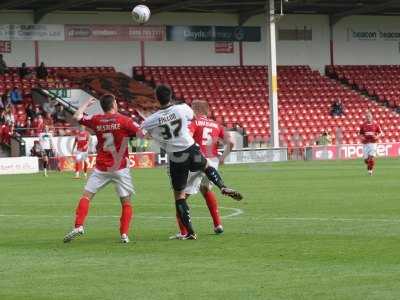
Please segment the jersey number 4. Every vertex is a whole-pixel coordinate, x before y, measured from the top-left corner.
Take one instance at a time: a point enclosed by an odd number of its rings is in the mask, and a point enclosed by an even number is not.
[[[176,138],[177,137],[181,134],[180,133],[182,126],[182,120],[180,119],[176,119],[178,120],[173,121],[168,124],[161,125],[162,130],[161,134],[162,134],[164,140],[168,140],[174,137]]]

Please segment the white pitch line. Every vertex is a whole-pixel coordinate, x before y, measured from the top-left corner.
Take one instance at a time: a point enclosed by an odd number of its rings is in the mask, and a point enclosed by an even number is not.
[[[19,217],[40,218],[70,218],[74,217],[72,215],[66,216],[44,215],[28,215],[8,214],[0,214],[0,217],[9,217],[13,218],[13,217],[17,218]],[[243,210],[236,208],[222,207],[218,207],[221,209],[229,210],[234,211],[230,214],[225,216],[220,217],[224,219],[230,218],[233,218],[244,213]],[[134,216],[139,218],[154,219],[174,219],[177,217],[169,216],[152,216],[136,215]],[[113,215],[109,215],[97,216],[96,215],[90,216],[89,214],[89,218],[119,218],[120,216]],[[208,219],[211,217],[205,217],[199,216],[201,217],[192,217],[195,219]]]
[[[324,218],[312,217],[308,218],[292,217],[256,217],[252,219],[254,219],[272,221],[303,221],[308,222],[306,221],[328,222],[375,222],[394,223],[400,223],[400,219],[374,219],[352,218]]]

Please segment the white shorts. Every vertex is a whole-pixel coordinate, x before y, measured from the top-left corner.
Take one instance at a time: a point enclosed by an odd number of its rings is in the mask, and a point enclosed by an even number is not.
[[[117,194],[121,197],[127,197],[134,193],[134,189],[130,172],[130,168],[126,168],[113,172],[105,172],[95,169],[90,176],[85,186],[85,190],[91,193],[96,193],[111,182],[115,183],[115,187]]]
[[[75,158],[77,162],[84,161],[86,161],[88,158],[88,154],[87,150],[86,152],[83,152],[77,151],[75,155]]]
[[[377,153],[377,144],[375,143],[370,143],[368,144],[364,144],[363,147],[363,151],[364,159],[366,159],[371,156],[375,157]]]
[[[200,186],[205,186],[211,189],[213,185],[209,180],[202,170],[197,172],[189,172],[189,174],[186,187],[184,191],[187,194],[192,195],[197,194],[200,190]],[[216,157],[212,158],[207,159],[210,166],[215,167],[213,168],[218,169],[219,165],[219,159]]]

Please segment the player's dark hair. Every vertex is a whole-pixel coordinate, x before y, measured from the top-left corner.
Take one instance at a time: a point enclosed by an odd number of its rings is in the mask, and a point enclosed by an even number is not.
[[[105,113],[110,111],[113,107],[114,105],[115,97],[111,94],[106,94],[102,96],[101,96],[100,100],[100,104],[102,108]]]
[[[157,100],[158,100],[161,105],[167,105],[172,99],[172,89],[167,85],[161,85],[157,86],[155,91]]]

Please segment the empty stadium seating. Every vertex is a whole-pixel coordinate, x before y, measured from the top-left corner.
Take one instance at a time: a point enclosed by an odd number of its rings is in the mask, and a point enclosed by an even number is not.
[[[315,140],[319,137],[323,129],[327,129],[335,138],[338,133],[342,143],[359,143],[358,130],[367,109],[372,110],[386,133],[384,141],[394,141],[399,139],[399,134],[395,128],[399,123],[397,117],[392,111],[373,102],[368,98],[334,80],[322,75],[306,66],[278,66],[280,135],[282,144],[292,147],[314,144]],[[212,110],[212,114],[215,119],[222,122],[228,127],[233,127],[237,124],[245,129],[250,141],[259,140],[267,140],[269,136],[269,121],[268,88],[266,84],[267,70],[265,66],[225,67],[218,66],[202,67],[186,67],[154,67],[134,68],[134,73],[156,84],[161,83],[169,83],[173,88],[177,98],[182,98],[189,103],[195,99],[203,99],[208,101]],[[341,117],[332,117],[329,112],[333,101],[339,98],[343,101],[345,109],[345,115]]]
[[[400,91],[398,87],[400,83],[400,66],[396,65],[366,65],[362,66],[344,65],[339,65],[337,66],[331,66],[327,67],[327,71],[328,75],[339,79],[340,80],[345,82],[361,91],[366,92],[369,96],[377,98],[376,100],[395,109],[400,107]]]

